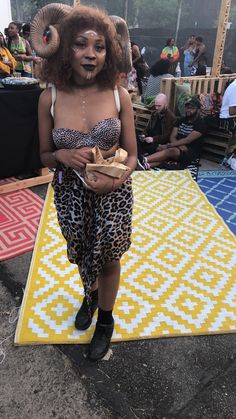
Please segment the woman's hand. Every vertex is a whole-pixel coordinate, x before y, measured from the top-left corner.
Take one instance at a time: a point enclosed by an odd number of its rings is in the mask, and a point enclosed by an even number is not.
[[[93,171],[86,174],[85,179],[88,189],[90,189],[94,192],[98,194],[105,194],[113,191],[115,186],[116,186],[116,179],[110,176],[94,171]]]
[[[65,166],[70,167],[76,170],[84,170],[87,163],[91,163],[92,161],[92,155],[91,148],[87,147],[82,147],[84,148],[76,149],[66,149],[58,150],[56,153],[56,159],[60,162],[64,164]]]
[[[17,53],[19,54],[15,55],[14,54],[14,58],[18,61],[21,62],[25,60],[27,56],[28,55],[22,54]]]

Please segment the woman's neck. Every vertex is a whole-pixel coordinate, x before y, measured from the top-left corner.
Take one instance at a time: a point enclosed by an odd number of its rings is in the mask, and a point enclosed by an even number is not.
[[[76,77],[76,75],[74,75],[73,80],[73,84],[75,88],[82,89],[86,89],[90,90],[90,89],[98,87],[97,82],[95,78],[93,79],[87,79],[89,80],[78,78],[80,77]]]

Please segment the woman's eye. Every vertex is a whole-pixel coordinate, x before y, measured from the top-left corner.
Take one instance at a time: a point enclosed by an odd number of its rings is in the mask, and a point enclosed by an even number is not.
[[[73,49],[80,49],[85,48],[86,44],[81,42],[78,42],[73,45]]]
[[[96,50],[99,52],[103,51],[105,48],[103,45],[96,45]]]

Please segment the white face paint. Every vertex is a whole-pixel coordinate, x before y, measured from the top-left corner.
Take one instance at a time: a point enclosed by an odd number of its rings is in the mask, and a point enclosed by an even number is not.
[[[89,31],[85,31],[84,34],[85,35],[91,38],[98,37],[98,33],[97,32],[92,30],[87,30]]]

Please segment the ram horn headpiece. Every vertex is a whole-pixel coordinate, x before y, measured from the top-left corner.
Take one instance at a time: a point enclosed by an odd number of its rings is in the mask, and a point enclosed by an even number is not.
[[[59,34],[57,29],[57,25],[72,11],[72,7],[64,4],[56,3],[51,3],[40,9],[34,18],[31,24],[31,28],[30,33],[32,45],[33,48],[39,57],[46,58],[52,56],[56,52],[58,48],[60,43],[60,39]],[[44,41],[45,30],[48,30],[50,35],[48,43]]]

